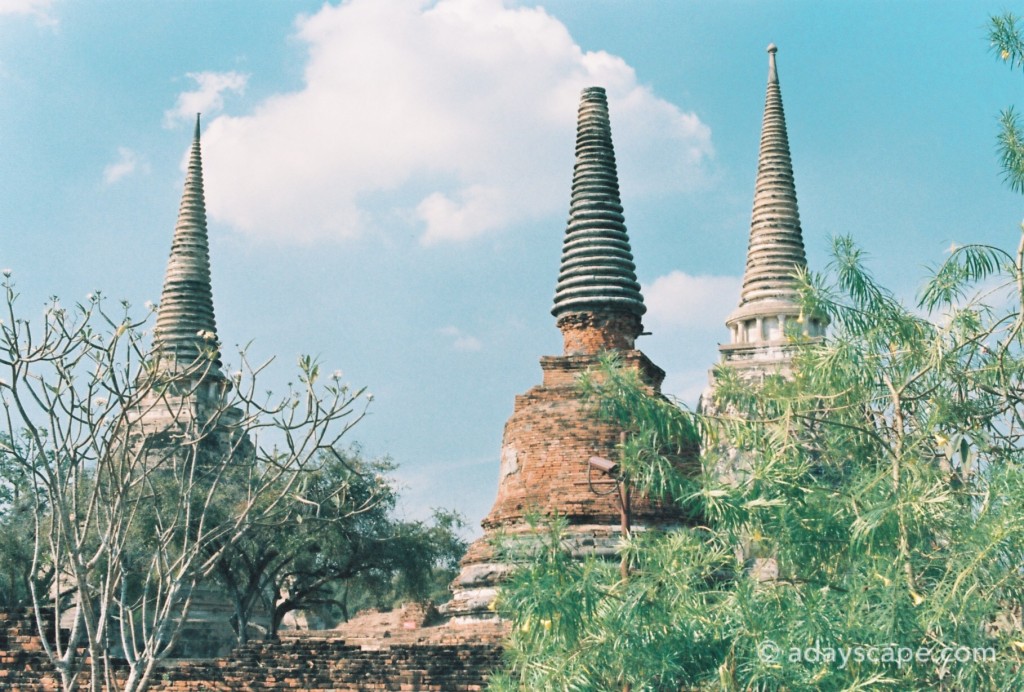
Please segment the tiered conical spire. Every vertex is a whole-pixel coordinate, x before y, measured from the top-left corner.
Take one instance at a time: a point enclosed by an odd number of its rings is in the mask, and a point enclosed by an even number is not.
[[[619,495],[603,486],[587,460],[597,457],[616,460],[621,430],[615,423],[595,419],[578,386],[578,377],[599,362],[600,352],[617,351],[622,366],[636,372],[652,393],[658,393],[665,373],[634,346],[636,337],[642,333],[641,317],[645,310],[623,217],[605,91],[595,87],[583,90],[580,102],[570,214],[563,247],[561,267],[552,311],[563,336],[563,355],[542,357],[543,383],[516,397],[513,414],[504,428],[497,499],[483,523],[484,535],[473,542],[462,562],[462,569],[452,585],[453,597],[443,609],[458,622],[496,617],[489,605],[514,565],[494,547],[498,534],[510,545],[532,545],[537,537],[527,515],[558,516],[567,519],[565,542],[574,546],[574,554],[613,555],[622,539]],[[630,519],[636,527],[675,527],[684,521],[678,509],[637,496],[631,502]]]
[[[725,362],[762,371],[770,363],[772,368],[784,367],[793,357],[788,345],[793,324],[801,325],[798,330],[804,337],[817,338],[823,336],[828,323],[823,315],[803,315],[798,292],[798,273],[807,266],[800,223],[790,151],[776,63],[776,46],[771,43],[768,47],[769,71],[747,257],[739,306],[725,319],[730,331],[730,342],[719,346]]]
[[[625,313],[640,317],[646,310],[637,280],[621,204],[605,89],[591,86],[582,91],[579,109],[571,205],[552,314],[558,317],[571,313]]]
[[[215,350],[212,366],[205,370],[206,376],[222,377],[221,372],[211,286],[209,248],[204,196],[200,142],[200,122],[198,114],[178,218],[174,233],[154,334],[154,353],[162,367],[187,368],[197,361],[200,355]]]
[[[769,71],[748,252],[740,302],[741,308],[755,302],[778,301],[794,303],[797,299],[795,270],[807,266],[801,230],[793,172],[775,56],[778,48],[772,43],[767,49],[769,56]]]

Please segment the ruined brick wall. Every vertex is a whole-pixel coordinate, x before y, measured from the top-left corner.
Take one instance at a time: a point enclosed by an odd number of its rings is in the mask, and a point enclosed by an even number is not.
[[[364,638],[353,642],[329,632],[294,634],[277,642],[253,642],[220,659],[162,662],[155,673],[151,689],[156,692],[300,690],[306,692],[328,691],[415,690],[454,692],[484,689],[489,675],[501,666],[501,636],[495,630],[483,633],[472,630],[439,630],[431,636],[409,637],[396,636],[393,643],[386,638]],[[0,614],[0,689],[13,692],[30,692],[59,690],[59,679],[43,652],[33,619],[28,614]]]
[[[563,334],[564,355],[591,355],[606,351],[630,351],[634,349],[635,339],[642,331],[642,325],[639,317],[632,314],[593,312],[572,313],[560,316],[556,324]]]
[[[614,482],[603,474],[591,470],[587,461],[592,455],[615,458],[620,429],[616,426],[599,421],[579,395],[578,376],[597,363],[597,355],[542,357],[543,384],[516,398],[514,411],[505,428],[501,458],[499,487],[495,504],[483,523],[485,530],[520,523],[527,512],[538,512],[545,515],[560,514],[573,523],[619,525],[620,515]],[[655,525],[678,520],[678,508],[658,505],[638,497],[633,500],[632,515],[635,523]],[[656,391],[664,374],[639,351],[628,351],[622,354],[624,365],[640,370]]]
[[[59,677],[44,652],[34,618],[27,612],[9,613],[0,611],[0,689],[15,692],[23,691],[60,690]]]
[[[171,662],[160,667],[153,689],[162,692],[210,690],[432,690],[451,692],[485,689],[488,675],[501,666],[501,647],[496,643],[442,643],[352,644],[344,640],[308,635],[273,642],[254,642],[236,651],[228,658],[205,661]]]
[[[494,505],[482,523],[484,535],[472,543],[462,561],[460,572],[451,585],[452,599],[442,608],[447,615],[462,623],[496,618],[492,609],[500,584],[514,568],[508,557],[495,550],[494,540],[499,537],[506,547],[530,549],[536,534],[525,518],[531,514],[565,517],[569,525],[562,544],[576,556],[596,555],[608,558],[616,557],[621,541],[621,518],[616,481],[590,467],[589,460],[594,455],[615,461],[621,428],[614,424],[600,421],[580,394],[578,380],[581,374],[598,364],[600,357],[597,353],[542,357],[543,383],[516,398],[513,414],[505,425],[501,454],[498,490]],[[663,503],[635,494],[631,500],[630,513],[634,530],[677,527],[691,521],[682,508],[673,503]],[[617,353],[624,367],[635,369],[653,392],[658,392],[665,373],[637,349]],[[568,320],[559,322],[568,339],[601,341],[606,336],[593,325],[612,325],[621,334],[623,320],[613,316],[596,322],[576,321],[588,326],[570,334]]]

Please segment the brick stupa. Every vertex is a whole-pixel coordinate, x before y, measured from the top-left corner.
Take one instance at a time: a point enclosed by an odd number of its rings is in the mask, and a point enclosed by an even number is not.
[[[515,398],[514,412],[504,428],[497,499],[483,523],[484,535],[472,544],[452,585],[453,599],[444,609],[458,623],[495,616],[489,609],[502,579],[513,568],[496,557],[492,540],[499,534],[513,541],[532,531],[525,519],[529,513],[567,518],[569,546],[576,554],[616,555],[620,541],[620,511],[613,480],[589,467],[588,461],[593,455],[616,460],[620,429],[598,421],[582,400],[576,383],[579,375],[596,364],[602,351],[617,351],[624,366],[637,369],[653,391],[658,392],[665,373],[634,346],[642,330],[641,318],[646,310],[637,280],[621,202],[605,92],[601,87],[585,88],[580,100],[571,202],[552,314],[564,338],[564,354],[540,358],[544,383]],[[674,509],[660,506],[634,497],[631,514],[634,529],[680,524]]]

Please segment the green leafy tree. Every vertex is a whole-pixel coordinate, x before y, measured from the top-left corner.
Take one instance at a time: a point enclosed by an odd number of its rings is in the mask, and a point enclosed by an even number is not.
[[[10,611],[28,605],[30,601],[30,582],[33,578],[32,570],[31,487],[28,476],[12,457],[2,451],[13,444],[7,436],[0,434],[0,608]],[[48,579],[46,574],[36,577],[41,580],[40,588],[45,588]]]
[[[363,460],[357,448],[324,450],[319,467],[302,480],[302,501],[290,505],[288,514],[273,522],[256,526],[244,539],[235,543],[222,555],[216,574],[234,601],[239,639],[244,642],[255,613],[269,613],[268,637],[275,638],[285,616],[296,610],[313,611],[331,621],[333,612],[346,621],[360,607],[386,607],[403,598],[430,598],[438,570],[446,577],[467,548],[457,532],[464,526],[459,515],[438,510],[431,522],[401,521],[394,516],[397,494],[388,474],[395,468],[388,459]]]
[[[989,248],[962,248],[940,267],[925,289],[921,307],[935,310],[939,320],[929,321],[903,305],[871,279],[856,248],[848,239],[837,239],[829,272],[833,282],[807,276],[805,310],[829,315],[834,328],[827,342],[799,346],[790,377],[752,381],[727,371],[720,372],[717,409],[730,415],[700,418],[649,396],[636,378],[610,364],[583,388],[631,434],[619,453],[635,486],[680,502],[705,523],[692,529],[633,536],[625,547],[632,570],[626,579],[600,560],[572,562],[555,531],[502,592],[502,610],[516,622],[508,648],[510,677],[496,681],[497,689],[661,689],[683,687],[830,689],[887,686],[895,688],[1006,689],[1020,685],[1023,638],[1019,626],[1024,548],[1024,477],[1020,442],[1024,369],[1018,304],[1009,314],[963,296],[972,283],[1004,277],[1013,289],[1022,269]],[[687,421],[704,431],[702,471],[688,475],[663,462],[665,440],[649,436],[651,415],[676,436],[675,450],[688,445]],[[729,479],[721,474],[722,445],[739,449],[743,462]],[[749,545],[774,562],[776,574],[748,569]]]
[[[391,467],[387,461],[366,462],[348,450],[329,449],[322,452],[318,468],[303,477],[298,493],[301,501],[290,503],[286,512],[254,526],[247,536],[228,547],[217,562],[216,579],[224,586],[235,607],[234,625],[240,643],[247,641],[255,614],[270,615],[268,635],[273,639],[283,617],[292,610],[319,605],[312,594],[296,594],[292,601],[278,609],[285,584],[295,570],[314,572],[319,566],[325,585],[331,581],[325,553],[330,553],[336,534],[358,531],[364,527],[365,517],[393,504],[393,493],[381,474]]]
[[[435,509],[429,521],[390,519],[389,524],[384,524],[385,531],[363,547],[374,556],[364,569],[339,582],[334,589],[334,605],[337,609],[337,619],[344,621],[366,608],[388,610],[410,600],[442,603],[450,598],[449,585],[458,572],[459,562],[469,546],[462,535],[466,523],[461,515],[449,510]]]
[[[871,277],[861,252],[849,237],[833,240],[832,261],[824,274],[802,276],[804,313],[828,315],[833,328],[824,342],[804,342],[791,333],[795,354],[789,376],[747,379],[723,367],[716,374],[716,415],[699,416],[665,405],[609,362],[585,387],[600,415],[610,416],[631,433],[619,450],[629,483],[687,506],[702,522],[690,529],[632,536],[623,546],[633,570],[625,577],[600,560],[572,561],[555,525],[549,530],[502,592],[500,609],[514,624],[507,648],[508,669],[494,681],[494,689],[1019,689],[1024,683],[1024,631],[1021,620],[1024,577],[1024,337],[1024,234],[1015,253],[980,244],[958,248],[928,276],[917,305],[909,308]],[[700,471],[680,474],[662,460],[665,441],[648,435],[653,426],[673,430],[677,448],[685,448],[687,423],[703,435]],[[1024,146],[1015,112],[1003,112],[1000,147],[1007,184],[1024,193]],[[991,36],[997,55],[1018,70],[1024,66],[1019,19],[1006,15],[992,19]],[[737,450],[729,474],[723,474],[723,450]],[[753,569],[751,555],[770,561],[771,569]]]

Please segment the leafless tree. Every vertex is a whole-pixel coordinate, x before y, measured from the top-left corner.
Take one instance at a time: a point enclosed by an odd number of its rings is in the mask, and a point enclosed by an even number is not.
[[[242,351],[239,371],[225,378],[216,366],[218,344],[211,338],[208,351],[193,362],[167,367],[147,352],[146,320],[132,320],[127,303],[112,311],[99,295],[68,309],[52,298],[39,324],[22,318],[17,311],[17,295],[9,276],[3,280],[7,308],[0,324],[0,392],[7,438],[0,437],[0,451],[31,476],[34,493],[32,574],[52,573],[52,589],[33,585],[31,598],[46,653],[60,674],[64,691],[73,690],[85,676],[92,690],[146,690],[156,664],[174,649],[199,587],[213,571],[224,552],[244,538],[254,525],[286,520],[296,502],[303,502],[303,478],[364,414],[369,395],[342,385],[337,377],[320,378],[316,361],[301,357],[297,381],[281,399],[257,389],[257,380],[268,364],[253,365]]]

